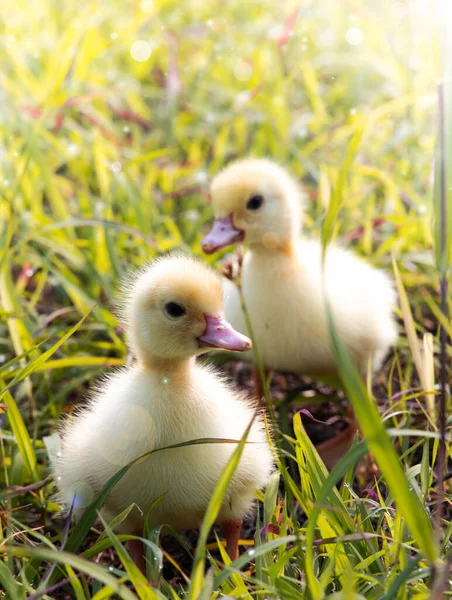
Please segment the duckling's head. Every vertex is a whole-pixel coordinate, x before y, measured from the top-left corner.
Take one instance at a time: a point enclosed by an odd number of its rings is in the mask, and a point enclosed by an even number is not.
[[[288,247],[300,233],[302,210],[301,191],[296,183],[287,172],[274,162],[264,159],[247,159],[231,163],[213,179],[211,186],[211,197],[215,220],[212,230],[202,241],[202,247],[205,253],[210,254],[232,244],[243,241],[249,245],[258,245],[271,249]]]
[[[233,351],[243,351],[251,349],[251,340],[233,329],[231,325],[224,320],[222,283],[213,270],[192,258],[179,254],[157,259],[141,271],[127,287],[123,300],[122,313],[127,329],[129,343],[136,357],[146,364],[152,364],[159,360],[183,360],[215,348],[220,348]]]

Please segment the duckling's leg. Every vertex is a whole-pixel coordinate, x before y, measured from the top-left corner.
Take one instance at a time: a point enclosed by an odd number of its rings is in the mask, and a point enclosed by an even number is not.
[[[225,537],[226,543],[226,549],[231,561],[233,561],[238,558],[239,554],[238,542],[239,542],[242,527],[243,519],[235,519],[226,521],[222,525],[222,529]]]
[[[129,540],[126,544],[128,553],[133,561],[143,574],[146,574],[146,565],[144,553],[145,551],[143,543],[138,539],[133,540]]]
[[[253,367],[253,376],[255,393],[260,402],[264,394],[264,390],[263,383],[261,379],[259,371],[257,367]],[[270,374],[270,371],[264,368],[264,376],[267,382]]]

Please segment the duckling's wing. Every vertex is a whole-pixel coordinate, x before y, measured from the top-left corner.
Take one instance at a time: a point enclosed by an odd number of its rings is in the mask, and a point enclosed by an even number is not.
[[[327,278],[328,294],[333,308],[333,312],[339,329],[350,334],[354,332],[359,341],[365,340],[366,346],[373,354],[374,369],[378,369],[389,349],[397,340],[397,327],[393,312],[396,302],[396,296],[393,284],[387,273],[372,266],[357,256],[339,246],[333,246],[328,250],[327,259]]]

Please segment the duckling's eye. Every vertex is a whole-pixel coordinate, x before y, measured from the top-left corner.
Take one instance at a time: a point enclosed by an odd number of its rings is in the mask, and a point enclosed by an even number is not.
[[[248,201],[246,206],[248,210],[250,210],[254,211],[260,209],[264,201],[264,199],[262,195],[253,195]]]
[[[179,318],[186,314],[186,310],[183,306],[176,302],[168,302],[164,307],[166,314],[172,318]]]

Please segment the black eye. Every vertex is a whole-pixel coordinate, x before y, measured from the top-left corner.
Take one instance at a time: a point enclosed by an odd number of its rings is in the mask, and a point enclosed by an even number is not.
[[[165,311],[167,315],[173,318],[177,318],[181,317],[186,314],[186,310],[183,306],[176,302],[168,302],[165,306]]]
[[[262,205],[264,201],[264,200],[263,196],[259,195],[253,195],[248,201],[246,206],[248,210],[258,210]]]

